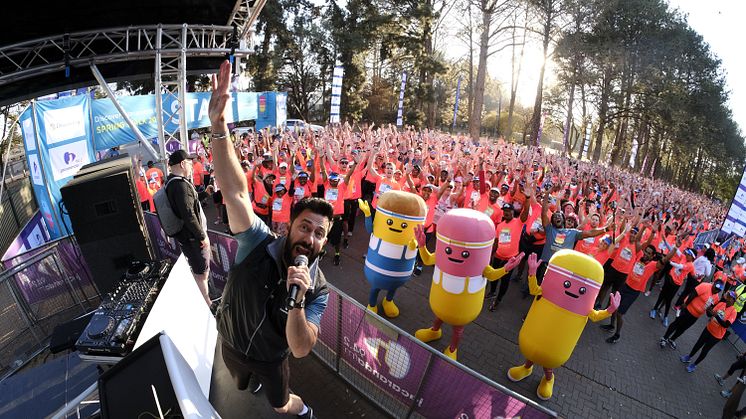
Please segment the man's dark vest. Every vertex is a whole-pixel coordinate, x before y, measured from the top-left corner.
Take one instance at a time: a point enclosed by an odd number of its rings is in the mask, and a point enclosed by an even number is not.
[[[217,316],[217,326],[223,342],[253,360],[268,362],[278,361],[286,357],[289,351],[285,330],[288,316],[283,309],[288,294],[285,279],[288,270],[280,268],[286,238],[276,238],[271,235],[261,243],[240,263],[231,267]],[[311,272],[316,271],[315,289],[307,291],[305,298],[307,304],[322,295],[328,293],[324,276],[317,266],[318,260],[311,266]]]

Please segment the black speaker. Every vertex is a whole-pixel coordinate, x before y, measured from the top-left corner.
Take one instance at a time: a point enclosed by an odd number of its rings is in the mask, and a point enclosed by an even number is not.
[[[83,166],[71,181],[60,189],[65,208],[69,216],[74,234],[100,293],[104,294],[112,290],[132,261],[153,261],[155,256],[135,187],[134,177],[128,155],[124,154],[118,157]]]
[[[158,333],[99,377],[98,384],[102,418],[121,418],[125,419],[150,417],[159,418],[159,405],[164,417],[183,417],[178,402],[164,358],[159,339],[162,334]]]

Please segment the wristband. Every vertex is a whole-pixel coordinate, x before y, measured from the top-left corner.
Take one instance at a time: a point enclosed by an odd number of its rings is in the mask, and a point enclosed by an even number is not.
[[[227,134],[211,133],[211,136],[210,134],[211,139],[222,140],[228,139],[227,138]]]

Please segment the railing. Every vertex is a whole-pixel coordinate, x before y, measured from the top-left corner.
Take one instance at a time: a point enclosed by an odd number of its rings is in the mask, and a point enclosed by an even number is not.
[[[87,268],[73,239],[66,237],[17,256],[5,262],[8,269],[0,274],[0,367],[0,381],[13,373],[47,347],[53,328],[57,325],[65,322],[96,308],[99,303],[98,292],[92,282]]]

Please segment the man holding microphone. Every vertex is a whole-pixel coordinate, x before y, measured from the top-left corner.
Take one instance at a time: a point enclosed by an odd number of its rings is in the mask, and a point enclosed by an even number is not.
[[[297,358],[308,356],[318,337],[320,320],[328,300],[326,282],[318,264],[318,257],[325,244],[333,216],[333,207],[322,199],[304,198],[292,207],[288,236],[276,237],[254,212],[248,195],[246,181],[229,135],[225,119],[226,107],[230,98],[231,65],[225,60],[221,65],[218,75],[212,78],[212,95],[209,106],[214,172],[220,184],[230,223],[230,228],[239,244],[234,264],[231,268],[220,305],[216,314],[224,362],[240,390],[248,388],[250,379],[264,387],[268,400],[277,413],[298,415],[303,418],[313,418],[313,411],[298,396],[289,394],[289,352]],[[255,393],[260,387],[255,385],[252,389]]]

